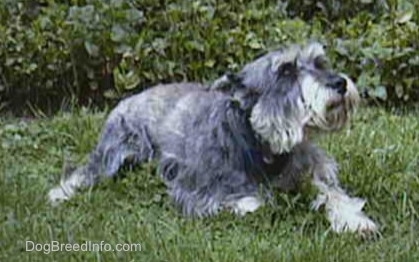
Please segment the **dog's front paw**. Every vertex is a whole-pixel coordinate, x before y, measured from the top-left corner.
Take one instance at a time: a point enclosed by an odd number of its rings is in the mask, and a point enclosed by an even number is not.
[[[343,213],[337,214],[334,212],[329,212],[328,217],[331,223],[331,226],[334,231],[338,233],[347,232],[355,232],[359,233],[363,235],[366,234],[375,233],[379,230],[376,224],[362,212],[352,213]]]
[[[365,200],[358,198],[352,198],[344,194],[331,194],[327,196],[326,204],[326,208],[327,216],[331,224],[332,230],[338,233],[347,232],[356,232],[362,235],[378,233],[378,226],[369,218],[362,212],[362,210],[365,204]]]
[[[54,206],[59,204],[69,199],[70,197],[61,186],[57,186],[49,191],[48,196],[48,200],[50,204]]]
[[[247,213],[253,212],[257,210],[264,203],[259,198],[251,196],[247,196],[249,197],[244,197],[240,199],[233,201],[230,202],[225,205],[228,208],[235,214],[240,216],[244,216]]]

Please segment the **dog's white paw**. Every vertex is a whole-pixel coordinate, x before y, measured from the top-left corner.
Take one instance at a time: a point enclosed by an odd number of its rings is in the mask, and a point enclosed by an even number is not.
[[[50,204],[54,205],[58,205],[58,204],[67,200],[72,196],[65,192],[65,191],[62,186],[57,186],[49,191],[48,196],[48,200]]]
[[[332,230],[338,233],[347,232],[357,232],[363,234],[374,233],[378,231],[378,226],[369,218],[362,212],[364,206],[366,201],[362,199],[358,198],[351,198],[345,194],[339,193],[330,193],[326,197],[325,205],[328,219],[331,224]]]
[[[83,177],[77,174],[72,175],[66,179],[61,181],[59,186],[57,186],[50,190],[48,194],[48,198],[49,202],[53,205],[56,205],[71,198],[76,192],[76,190],[82,186],[83,182]]]
[[[243,216],[247,213],[253,212],[257,210],[263,203],[259,198],[251,196],[247,197],[244,197],[235,201],[229,202],[226,206],[230,208],[234,214],[241,216]]]
[[[339,211],[328,211],[328,217],[331,223],[331,226],[334,231],[338,233],[347,232],[356,232],[364,234],[365,233],[372,233],[377,232],[378,229],[376,224],[362,212],[350,213],[345,212],[341,213]]]

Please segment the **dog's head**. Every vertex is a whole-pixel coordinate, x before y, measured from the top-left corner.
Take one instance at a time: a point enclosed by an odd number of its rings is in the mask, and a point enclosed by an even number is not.
[[[356,106],[359,99],[359,95],[354,83],[344,74],[335,72],[330,67],[323,46],[318,43],[312,43],[305,46],[292,46],[269,53],[248,64],[236,75],[227,75],[219,81],[214,83],[213,89],[217,89],[217,85],[225,87],[225,84],[219,84],[231,81],[235,89],[234,94],[246,107],[250,107],[250,121],[255,132],[260,136],[263,141],[268,142],[273,152],[280,153],[289,151],[305,137],[304,131],[308,129],[315,129],[325,131],[331,131],[340,130],[349,119]]]

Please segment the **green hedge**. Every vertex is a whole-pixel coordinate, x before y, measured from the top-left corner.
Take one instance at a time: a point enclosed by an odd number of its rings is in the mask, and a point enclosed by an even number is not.
[[[193,81],[207,81],[215,78],[227,70],[237,70],[245,63],[250,61],[258,54],[286,43],[300,43],[315,39],[322,41],[330,47],[332,58],[339,69],[348,73],[356,79],[359,86],[367,91],[370,98],[392,103],[419,102],[419,42],[419,16],[417,12],[419,5],[415,0],[353,0],[337,5],[337,1],[293,1],[243,0],[233,1],[211,0],[169,0],[165,1],[139,0],[30,1],[2,0],[0,4],[0,109],[22,113],[29,109],[50,112],[74,103],[100,105],[116,101],[126,95],[156,83],[188,80]]]

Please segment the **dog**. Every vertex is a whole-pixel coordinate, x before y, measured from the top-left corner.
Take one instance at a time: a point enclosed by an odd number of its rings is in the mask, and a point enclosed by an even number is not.
[[[110,114],[106,122],[100,139],[87,164],[77,169],[62,180],[60,184],[49,192],[49,200],[54,204],[68,199],[76,193],[77,189],[97,184],[101,177],[113,177],[126,161],[138,164],[154,159],[158,160],[158,171],[167,186],[169,195],[185,216],[200,217],[214,215],[223,210],[229,210],[240,216],[255,211],[269,200],[275,188],[286,191],[297,190],[304,179],[309,179],[319,192],[311,207],[317,210],[324,205],[333,232],[377,232],[378,226],[362,211],[365,201],[356,197],[350,197],[339,184],[337,162],[310,141],[318,133],[340,131],[350,119],[358,104],[359,94],[352,80],[344,74],[333,71],[330,66],[323,46],[314,42],[304,46],[292,45],[268,53],[244,66],[241,71],[224,75],[208,87],[195,83],[172,84],[157,86],[122,101]]]

